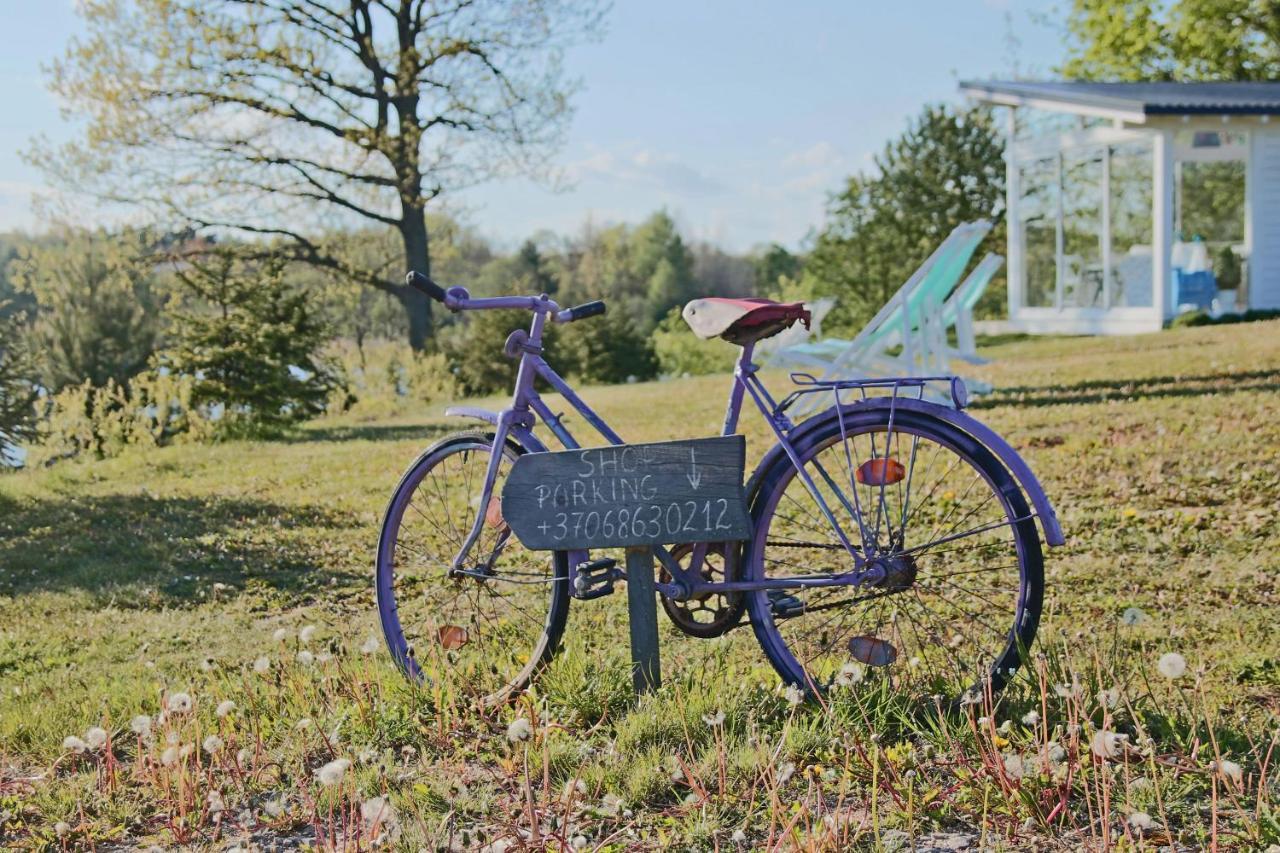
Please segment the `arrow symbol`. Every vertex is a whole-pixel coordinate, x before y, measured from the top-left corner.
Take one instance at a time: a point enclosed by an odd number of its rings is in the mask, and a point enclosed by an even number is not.
[[[701,481],[701,473],[697,470],[696,463],[696,449],[690,448],[691,463],[690,471],[686,476],[693,489],[697,490]]]

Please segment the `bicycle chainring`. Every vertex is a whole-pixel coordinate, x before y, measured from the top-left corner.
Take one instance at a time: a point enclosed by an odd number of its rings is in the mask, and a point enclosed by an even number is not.
[[[706,592],[678,602],[662,594],[661,599],[663,608],[676,627],[687,635],[706,639],[720,636],[738,624],[745,609],[745,596],[741,593]],[[704,581],[715,582],[740,579],[739,562],[736,543],[729,543],[733,550],[727,577],[726,573],[725,542],[708,543],[701,574]],[[670,548],[671,555],[682,568],[687,568],[692,557],[694,545],[682,544]],[[665,567],[660,566],[660,581],[669,582],[673,579]]]

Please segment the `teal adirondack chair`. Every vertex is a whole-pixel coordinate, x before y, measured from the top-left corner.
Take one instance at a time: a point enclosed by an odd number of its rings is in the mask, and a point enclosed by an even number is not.
[[[945,372],[947,358],[945,328],[940,347],[934,327],[938,325],[945,306],[953,303],[947,298],[956,291],[953,309],[959,317],[970,295],[967,289],[963,300],[956,285],[977,248],[992,227],[986,220],[958,225],[852,341],[828,339],[800,344],[779,350],[770,361],[771,366],[789,366],[820,370],[822,378],[841,378],[855,376],[906,376]],[[820,405],[816,394],[797,406],[797,414],[804,414],[804,408]],[[980,279],[972,275],[965,282],[975,289]],[[988,282],[993,271],[984,273]]]
[[[973,310],[985,292],[992,278],[1004,263],[1004,257],[994,253],[988,253],[958,287],[944,305],[940,317],[944,344],[946,330],[952,327],[956,328],[957,346],[953,348],[947,345],[946,354],[974,364],[984,364],[988,361],[977,355],[973,323]]]

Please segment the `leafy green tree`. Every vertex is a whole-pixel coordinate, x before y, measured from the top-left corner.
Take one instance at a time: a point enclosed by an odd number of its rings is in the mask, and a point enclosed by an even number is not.
[[[898,139],[891,141],[875,159],[875,172],[849,177],[845,190],[833,199],[825,224],[804,267],[803,290],[812,296],[834,296],[837,304],[824,322],[824,332],[849,335],[857,331],[890,297],[957,224],[981,218],[1002,220],[1004,201],[1003,139],[985,110],[956,111],[944,106],[927,106]],[[1003,245],[1002,227],[990,239],[996,245]]]
[[[104,233],[72,232],[62,242],[35,244],[24,249],[22,255],[10,264],[9,272],[18,288],[34,297],[37,307],[30,334],[32,352],[38,356],[40,380],[52,393],[87,380],[95,387],[104,387],[110,380],[122,384],[145,368],[156,347],[160,330],[156,278],[157,258],[153,249],[154,240],[143,232],[127,232],[113,237]]]
[[[1066,22],[1071,39],[1068,58],[1060,70],[1065,77],[1073,79],[1131,81],[1158,80],[1274,80],[1280,77],[1280,4],[1264,0],[1073,0]]]
[[[632,252],[631,261],[634,277],[646,282],[644,326],[646,331],[656,325],[672,307],[681,305],[698,295],[698,287],[693,275],[693,257],[670,216],[663,211],[655,214],[635,229],[631,236]]]
[[[337,4],[306,0],[131,0],[77,3],[86,31],[52,67],[51,86],[70,108],[87,119],[84,139],[61,150],[38,141],[29,156],[63,187],[113,200],[136,203],[168,220],[281,239],[291,258],[334,270],[397,298],[408,312],[409,343],[420,350],[433,332],[430,300],[403,284],[404,267],[432,273],[427,204],[455,189],[513,172],[540,176],[563,137],[575,83],[562,73],[565,48],[598,32],[602,13],[594,0],[360,0]],[[321,238],[336,223],[387,226],[399,236],[402,256],[394,277],[329,251]]]
[[[38,396],[35,379],[36,371],[25,344],[25,335],[20,323],[21,315],[5,315],[6,303],[0,301],[0,467],[9,461],[9,448],[35,439],[37,435],[35,406]]]
[[[286,278],[287,261],[281,257],[261,263],[247,262],[228,249],[206,256],[177,262],[175,275],[203,307],[180,315],[174,331],[174,343],[162,356],[161,363],[176,375],[194,377],[193,404],[206,408],[222,405],[226,427],[271,430],[324,413],[329,398],[343,384],[331,365],[318,355],[330,334],[316,313],[310,309],[308,294],[290,286]]]
[[[769,296],[778,292],[781,278],[794,279],[799,277],[802,267],[802,260],[779,244],[773,243],[754,260],[754,277],[756,296]]]

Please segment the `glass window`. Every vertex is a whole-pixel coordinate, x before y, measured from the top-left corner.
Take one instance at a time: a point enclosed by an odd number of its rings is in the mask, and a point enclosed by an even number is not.
[[[1045,158],[1023,164],[1020,169],[1020,197],[1017,208],[1021,225],[1022,253],[1024,267],[1023,300],[1025,305],[1033,307],[1055,306],[1056,278],[1056,229],[1058,186],[1058,169],[1057,158]]]
[[[1063,305],[1069,307],[1099,307],[1103,305],[1103,285],[1104,277],[1101,248],[1102,216],[1103,149],[1068,149],[1063,156],[1062,208],[1063,212],[1063,255],[1062,259]]]
[[[1148,307],[1152,305],[1153,170],[1152,147],[1150,141],[1136,141],[1110,147],[1111,274],[1109,280],[1111,306]]]

